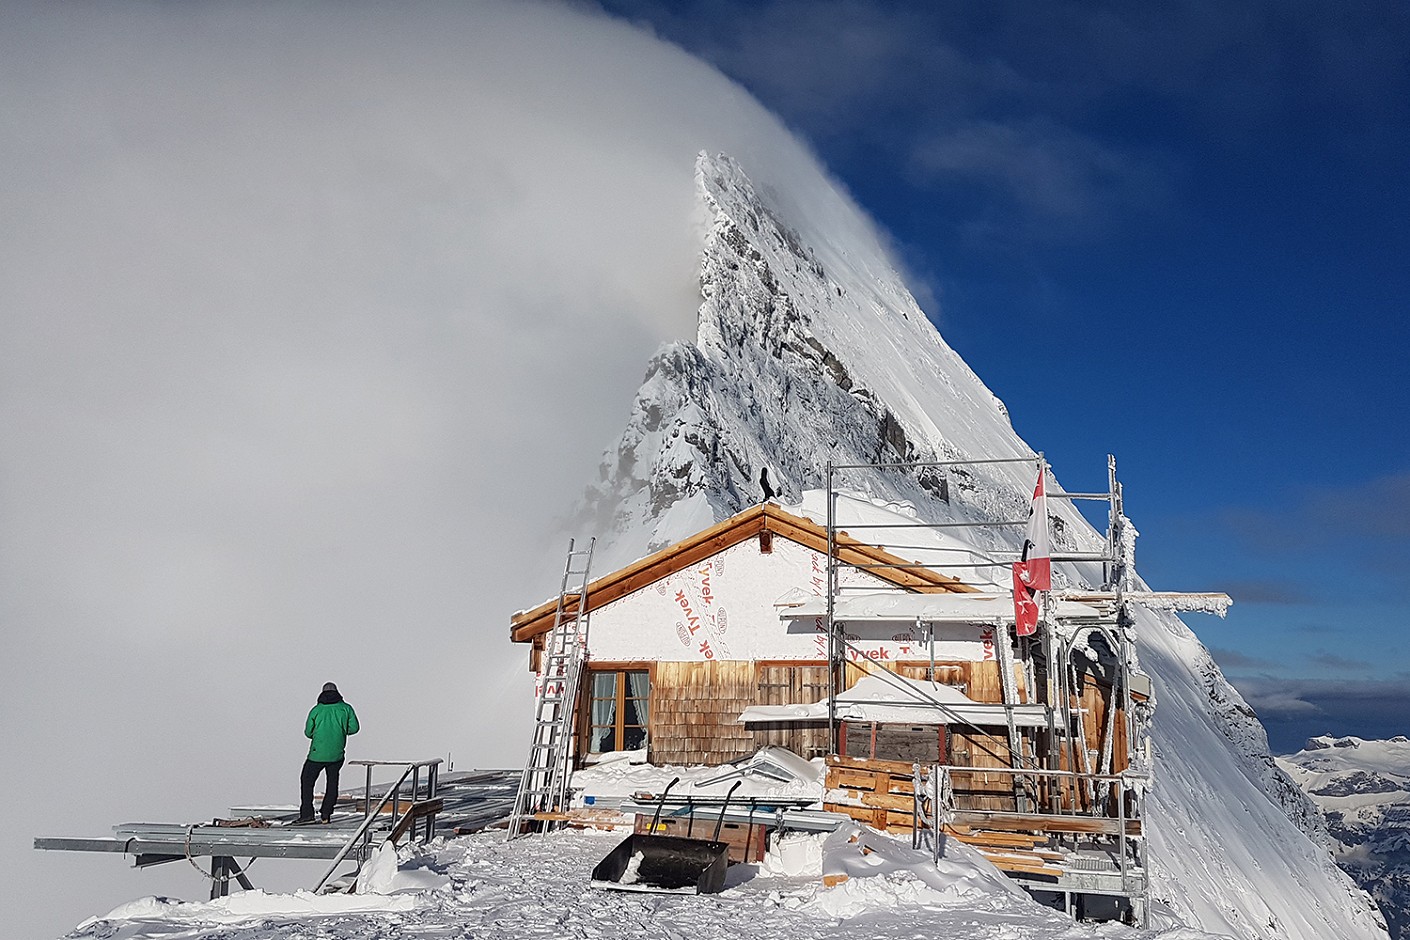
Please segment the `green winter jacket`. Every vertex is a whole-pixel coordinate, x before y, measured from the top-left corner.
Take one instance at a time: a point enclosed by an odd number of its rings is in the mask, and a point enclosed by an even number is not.
[[[358,733],[359,725],[354,709],[335,691],[321,693],[318,702],[310,712],[306,721],[305,736],[311,739],[308,760],[327,763],[342,760],[345,755],[346,736]]]

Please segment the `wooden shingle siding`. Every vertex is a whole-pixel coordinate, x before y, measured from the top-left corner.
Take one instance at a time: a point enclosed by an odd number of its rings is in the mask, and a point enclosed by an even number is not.
[[[743,709],[756,702],[757,690],[755,666],[752,662],[724,661],[720,662],[660,662],[655,665],[652,687],[649,759],[656,764],[694,764],[715,765],[750,755],[756,750],[752,734],[737,720]]]
[[[974,810],[1015,810],[1013,775],[1005,773],[988,774],[981,772],[956,771],[951,778],[958,808]],[[951,730],[951,745],[950,762],[958,766],[1002,768],[1010,766],[1010,748],[1005,734],[980,733],[974,729],[955,726]]]
[[[905,662],[898,664],[895,672],[907,678],[924,681],[929,678],[940,684],[954,687],[964,691],[968,684],[968,663],[955,663],[939,662],[935,663],[933,676],[931,676],[931,663],[927,662]]]

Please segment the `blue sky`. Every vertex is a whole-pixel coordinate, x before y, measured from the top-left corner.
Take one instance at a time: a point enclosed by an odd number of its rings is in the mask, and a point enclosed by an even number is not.
[[[1010,409],[1016,427],[1074,489],[1101,484],[1105,452],[1116,453],[1136,526],[1141,570],[1160,589],[1227,589],[1237,601],[1227,621],[1193,617],[1191,623],[1265,720],[1275,749],[1295,749],[1309,733],[1410,733],[1410,617],[1402,600],[1410,586],[1410,433],[1406,432],[1410,275],[1410,8],[1400,3],[912,3],[710,0],[602,0],[606,11],[644,25],[721,68],[799,132],[892,236],[933,321]]]

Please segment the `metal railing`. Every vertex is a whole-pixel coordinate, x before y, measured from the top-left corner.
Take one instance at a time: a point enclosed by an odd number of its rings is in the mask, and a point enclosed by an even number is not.
[[[1108,820],[1115,824],[1115,832],[1089,834],[1114,836],[1122,888],[1132,896],[1144,899],[1147,888],[1144,825],[1138,835],[1130,832],[1130,823],[1143,819],[1144,793],[1150,782],[1148,776],[1136,774],[1090,774],[1065,770],[961,766],[943,764],[926,766],[915,764],[913,789],[914,801],[913,818],[930,826],[937,859],[945,824],[958,814],[967,813],[1033,817],[1036,829],[1043,829],[1042,820]],[[1090,781],[1109,786],[1115,815],[1073,812],[1029,813],[962,809],[955,805],[957,798],[953,777],[954,773],[994,773]],[[1127,796],[1135,797],[1134,814],[1127,811]],[[928,813],[921,802],[928,798],[931,803]],[[918,832],[913,838],[915,846],[919,848],[920,840]],[[1069,838],[1078,833],[1063,833]],[[1133,884],[1132,873],[1138,875]],[[1143,909],[1142,918],[1149,915]],[[929,781],[921,781],[928,774]]]
[[[418,762],[362,760],[349,761],[350,765],[360,765],[366,768],[363,805],[365,818],[337,854],[313,890],[315,894],[323,890],[341,863],[356,851],[359,872],[371,854],[373,832],[384,808],[391,805],[390,820],[386,830],[389,838],[402,830],[403,825],[409,823],[412,836],[419,821],[413,815],[421,805],[436,798],[439,766],[442,760],[438,758]],[[403,767],[402,773],[374,806],[372,798],[372,768],[380,766]],[[434,833],[436,812],[424,813],[425,826],[422,841],[428,841]],[[409,777],[412,781],[405,811],[401,809],[403,787]],[[424,793],[422,793],[422,772],[424,768]]]

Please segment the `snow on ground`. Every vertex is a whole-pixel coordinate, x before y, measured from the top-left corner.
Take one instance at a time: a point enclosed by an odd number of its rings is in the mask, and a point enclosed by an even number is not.
[[[70,937],[88,940],[266,940],[270,938],[349,940],[473,937],[482,940],[638,938],[653,940],[801,940],[942,937],[958,940],[1065,940],[1144,938],[1199,940],[1213,936],[1185,928],[1144,931],[1114,925],[1082,925],[1029,899],[975,853],[951,841],[938,867],[906,842],[864,830],[850,843],[855,828],[826,836],[791,836],[761,864],[732,866],[725,891],[712,897],[616,892],[589,887],[590,869],[624,837],[621,833],[567,831],[505,843],[502,834],[483,834],[403,849],[396,879],[402,885],[439,881],[442,886],[408,891],[389,884],[395,894],[322,897],[251,892],[214,902],[184,903],[148,898],[81,925]],[[849,873],[849,880],[829,889],[820,884],[822,871]]]

